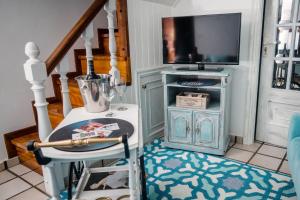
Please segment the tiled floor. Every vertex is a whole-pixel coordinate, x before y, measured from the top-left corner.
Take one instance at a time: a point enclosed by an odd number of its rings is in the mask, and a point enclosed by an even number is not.
[[[290,174],[288,167],[287,156],[287,152],[286,148],[276,146],[271,144],[268,144],[261,142],[258,141],[251,145],[246,145],[234,143],[231,143],[230,147],[225,156],[225,157],[242,162],[252,165],[272,170],[278,172],[286,174]]]
[[[0,172],[0,200],[7,200],[5,199],[13,200],[17,199],[28,200],[45,200],[49,198],[45,191],[45,187],[43,181],[43,177],[31,170],[24,166],[19,164],[6,170]],[[286,148],[278,147],[273,145],[267,144],[260,142],[256,142],[251,145],[244,145],[235,143],[231,143],[230,147],[226,153],[225,157],[252,165],[269,169],[278,172],[282,173],[289,174],[287,158]]]
[[[14,200],[44,200],[49,199],[49,196],[46,194],[42,176],[24,166],[20,164],[0,172],[0,200],[7,200],[5,199]]]

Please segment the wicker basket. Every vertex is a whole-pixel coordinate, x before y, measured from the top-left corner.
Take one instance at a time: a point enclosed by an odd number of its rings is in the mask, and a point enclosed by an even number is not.
[[[195,108],[202,109],[206,109],[208,106],[210,98],[210,95],[207,93],[200,93],[184,92],[180,92],[176,97],[176,106],[178,107]]]

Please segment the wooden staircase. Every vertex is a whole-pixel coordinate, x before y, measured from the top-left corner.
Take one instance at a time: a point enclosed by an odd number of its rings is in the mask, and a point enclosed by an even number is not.
[[[115,33],[117,45],[117,54],[118,68],[122,77],[126,78],[128,84],[131,84],[130,61],[129,57],[128,42],[127,19],[125,20],[126,24],[126,27],[124,27],[124,19],[119,19],[124,16],[124,11],[128,9],[121,6],[125,4],[120,2],[124,0],[117,0],[117,11],[118,29],[115,29]],[[78,85],[74,78],[77,76],[86,74],[87,69],[85,49],[74,49],[74,55],[76,67],[76,71],[67,74],[68,78],[69,92],[71,104],[73,108],[82,107],[83,103]],[[41,174],[42,174],[41,166],[37,163],[33,154],[27,151],[26,146],[27,142],[32,140],[39,141],[39,137],[37,132],[33,132],[24,136],[15,138],[10,141],[14,147],[22,163],[31,169]],[[108,30],[102,29],[98,29],[97,33],[98,33],[99,48],[93,50],[95,73],[108,73],[110,69],[110,61],[108,39]],[[53,74],[52,79],[55,96],[47,99],[49,103],[48,108],[48,113],[53,130],[64,118],[61,91],[61,84],[58,74]],[[37,121],[37,116],[35,107],[33,107],[36,123]],[[124,34],[124,28],[127,30],[126,34]]]

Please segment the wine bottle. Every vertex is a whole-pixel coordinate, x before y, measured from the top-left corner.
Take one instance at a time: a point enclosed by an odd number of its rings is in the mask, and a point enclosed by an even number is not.
[[[86,77],[86,80],[96,79],[100,79],[100,76],[95,73],[94,68],[93,60],[88,60],[88,66],[89,72]]]

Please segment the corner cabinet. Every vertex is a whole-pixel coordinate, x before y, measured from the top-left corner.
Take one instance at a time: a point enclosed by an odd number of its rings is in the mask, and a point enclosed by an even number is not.
[[[224,155],[227,149],[229,142],[230,105],[231,87],[231,81],[232,71],[229,69],[225,69],[220,72],[198,71],[178,71],[170,69],[162,71],[163,78],[164,100],[165,126],[165,146],[173,148],[195,151],[219,155]],[[209,93],[211,97],[210,103],[206,109],[185,108],[176,106],[176,95],[183,91],[196,92],[202,92]],[[214,79],[215,85],[205,86],[184,86],[177,83],[183,80],[202,80]]]

